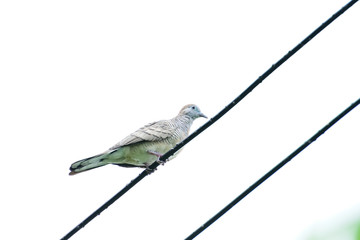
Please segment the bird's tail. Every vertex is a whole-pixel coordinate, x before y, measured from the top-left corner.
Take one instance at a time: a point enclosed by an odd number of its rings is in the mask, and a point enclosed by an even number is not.
[[[104,154],[99,154],[101,155],[98,155],[81,160],[74,163],[70,166],[70,171],[69,175],[74,175],[81,172],[106,165],[109,162],[104,161]]]

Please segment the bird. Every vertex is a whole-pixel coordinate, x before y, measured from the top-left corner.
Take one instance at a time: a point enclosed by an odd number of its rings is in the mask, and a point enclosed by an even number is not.
[[[194,104],[186,104],[180,111],[176,117],[168,120],[162,120],[150,123],[140,128],[106,151],[100,154],[74,162],[70,167],[70,171],[69,175],[73,175],[110,164],[112,164],[124,167],[140,167],[149,169],[149,166],[160,158],[164,154],[171,149],[178,143],[185,139],[189,134],[190,128],[194,120],[200,117],[207,118],[200,110],[198,106]],[[179,152],[178,151],[167,160],[173,159]]]

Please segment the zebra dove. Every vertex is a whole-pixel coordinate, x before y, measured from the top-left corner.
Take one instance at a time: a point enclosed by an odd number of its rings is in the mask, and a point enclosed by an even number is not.
[[[188,104],[182,108],[177,116],[169,120],[163,120],[151,123],[148,124],[131,134],[105,152],[76,162],[71,165],[69,175],[73,175],[78,173],[109,164],[113,164],[125,167],[143,167],[147,168],[161,156],[172,148],[188,136],[191,125],[196,118],[202,117],[207,118],[195,104]],[[175,157],[179,152],[179,151],[169,158],[169,160]]]

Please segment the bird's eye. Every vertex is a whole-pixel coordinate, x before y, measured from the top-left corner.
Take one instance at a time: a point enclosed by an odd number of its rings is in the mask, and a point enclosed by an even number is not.
[[[195,106],[190,107],[194,110],[195,110]]]

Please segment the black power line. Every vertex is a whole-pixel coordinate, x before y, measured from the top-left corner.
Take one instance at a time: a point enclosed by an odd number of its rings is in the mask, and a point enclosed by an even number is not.
[[[194,132],[181,142],[177,144],[174,148],[170,150],[162,156],[159,160],[163,161],[167,159],[175,153],[181,148],[218,120],[231,109],[254,89],[267,77],[300,49],[339,16],[354,4],[358,0],[353,0],[335,14],[301,42],[294,48],[290,51],[277,62],[273,65],[262,75],[254,82],[243,92],[229,104],[216,115]],[[110,199],[89,216],[61,239],[62,240],[68,239],[72,236],[77,232],[108,207],[150,173],[146,170],[145,170],[134,179],[119,192]],[[153,170],[159,166],[159,162],[155,162],[148,167]]]
[[[231,202],[215,215],[211,218],[204,224],[195,231],[189,236],[184,240],[190,240],[194,238],[198,235],[228,211],[240,201],[275,173],[282,167],[291,160],[298,154],[307,147],[343,117],[358,105],[360,104],[360,97],[357,101],[352,104],[321,129],[314,135],[293,152],[287,157],[268,172],[248,188]]]

